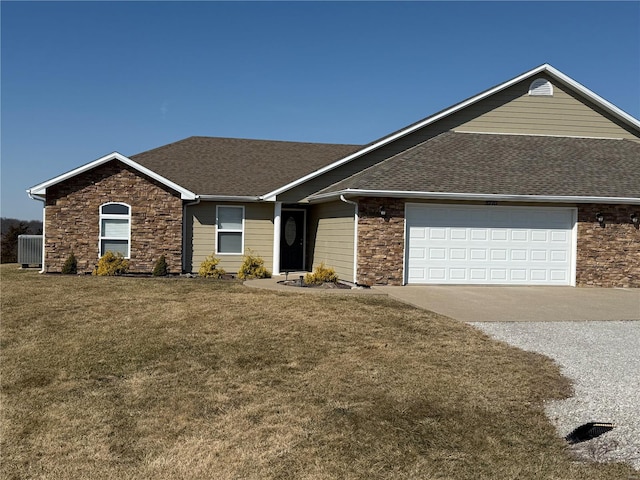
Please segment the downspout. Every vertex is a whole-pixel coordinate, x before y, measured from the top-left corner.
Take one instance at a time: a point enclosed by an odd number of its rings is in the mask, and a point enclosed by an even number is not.
[[[358,203],[354,201],[348,200],[341,193],[340,200],[346,203],[354,205],[354,219],[355,223],[354,228],[354,251],[353,282],[355,284],[357,284],[357,277],[358,255],[358,226],[359,220]]]
[[[199,196],[195,201],[191,202],[187,202],[183,204],[182,234],[181,260],[182,264],[182,271],[186,273],[186,247],[185,247],[187,235],[187,207],[196,205],[200,203],[201,199]]]
[[[42,219],[42,263],[40,272],[41,274],[46,272],[45,263],[45,255],[46,249],[45,251],[46,239],[45,233],[46,219],[46,198],[40,198],[34,197],[30,190],[26,191],[32,200],[35,200],[43,202]]]

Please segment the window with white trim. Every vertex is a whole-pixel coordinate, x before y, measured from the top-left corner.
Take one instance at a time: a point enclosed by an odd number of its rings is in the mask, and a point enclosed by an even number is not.
[[[99,254],[101,258],[107,251],[121,254],[126,258],[130,258],[130,239],[131,211],[129,205],[121,203],[107,203],[100,206],[100,225]]]
[[[216,251],[217,254],[243,254],[244,250],[244,206],[222,206],[218,205],[216,208],[216,224],[217,228]]]

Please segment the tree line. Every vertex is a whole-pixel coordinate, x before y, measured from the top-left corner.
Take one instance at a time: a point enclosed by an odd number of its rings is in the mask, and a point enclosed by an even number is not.
[[[11,218],[2,217],[0,220],[0,229],[1,237],[0,246],[1,250],[0,255],[0,259],[1,263],[16,263],[18,250],[18,236],[25,234],[34,234],[32,235],[42,234],[42,222],[35,220],[27,221]]]

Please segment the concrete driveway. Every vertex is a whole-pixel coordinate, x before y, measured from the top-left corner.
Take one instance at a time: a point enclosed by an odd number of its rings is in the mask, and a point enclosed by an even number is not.
[[[412,286],[397,287],[373,287],[394,298],[418,307],[424,308],[466,322],[504,322],[519,321],[532,322],[627,320],[640,320],[640,289],[552,287],[429,286]]]

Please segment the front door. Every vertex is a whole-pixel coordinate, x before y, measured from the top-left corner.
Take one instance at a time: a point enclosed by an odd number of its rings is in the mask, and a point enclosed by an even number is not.
[[[290,210],[282,209],[280,252],[280,271],[300,271],[304,270],[305,217],[305,210]]]

